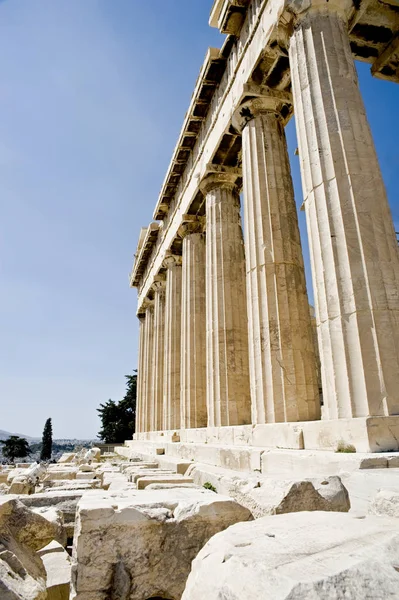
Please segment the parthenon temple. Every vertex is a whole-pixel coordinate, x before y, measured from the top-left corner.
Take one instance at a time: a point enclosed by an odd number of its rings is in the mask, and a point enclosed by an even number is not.
[[[354,60],[369,62],[372,76],[399,84],[399,3],[395,0],[215,0],[209,22],[227,36],[221,49],[208,49],[150,224],[141,231],[130,283],[139,290],[137,315],[140,323],[137,418],[135,440],[205,443],[292,449],[333,450],[341,440],[362,452],[399,450],[399,251],[385,188],[358,81]],[[290,118],[295,119],[308,238],[314,299],[314,312],[309,304],[285,129]]]

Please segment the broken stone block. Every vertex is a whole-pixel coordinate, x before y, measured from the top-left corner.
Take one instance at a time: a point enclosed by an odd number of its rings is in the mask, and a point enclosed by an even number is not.
[[[100,492],[90,492],[84,495],[78,504],[78,508],[73,553],[71,600],[108,600],[112,598],[127,600],[141,600],[156,597],[180,599],[194,557],[211,536],[235,523],[252,518],[249,511],[230,498],[218,495],[206,490],[176,488],[156,491]]]
[[[229,472],[228,470],[206,465],[199,465],[195,464],[187,471],[187,475],[193,478],[194,482],[199,485],[210,483],[218,493],[226,494],[232,497],[245,507],[249,508],[255,518],[269,515],[303,511],[332,511],[347,512],[350,508],[349,493],[338,476],[295,480],[289,479],[268,478],[262,475],[257,476],[252,474],[245,475]]]
[[[15,539],[19,543],[35,551],[39,550],[53,540],[59,535],[59,529],[57,524],[50,521],[28,509],[18,499],[11,499],[7,500],[7,496],[0,497],[0,536],[9,536]]]
[[[376,515],[397,518],[399,518],[399,491],[384,490],[380,490],[371,502],[369,510],[370,513]]]
[[[0,483],[0,495],[4,495],[9,493],[9,486],[5,483]]]
[[[76,479],[76,475],[78,472],[78,468],[74,468],[70,467],[72,468],[54,469],[48,470],[46,475],[43,480],[45,482],[59,480],[71,480]]]
[[[245,504],[251,511],[254,517],[258,518],[262,516],[304,511],[329,511],[348,512],[350,508],[349,494],[338,476],[321,479],[314,479],[293,481],[270,479],[260,483],[259,487],[254,488],[245,494],[245,489],[241,494],[246,496]]]
[[[74,453],[63,453],[58,461],[57,460],[58,464],[72,463],[75,458],[76,454]]]
[[[48,600],[69,600],[71,573],[71,560],[68,554],[60,544],[53,543],[40,551],[40,556],[45,568],[46,574],[46,582],[47,596]]]
[[[34,494],[35,490],[35,484],[31,482],[27,481],[27,479],[23,476],[18,476],[13,479],[9,488],[8,493],[15,495],[29,495]]]
[[[36,552],[53,540],[57,533],[57,527],[39,515],[35,514],[16,499],[9,499],[0,497],[0,598],[6,600],[47,600],[47,595],[45,582],[46,574],[42,563]]]
[[[240,523],[213,537],[200,552],[194,562],[181,600],[219,600],[224,597],[233,600],[266,600],[343,599],[348,600],[397,598],[399,587],[399,532],[394,520],[370,516],[360,519],[350,514],[327,512],[302,512],[261,518],[250,523]]]

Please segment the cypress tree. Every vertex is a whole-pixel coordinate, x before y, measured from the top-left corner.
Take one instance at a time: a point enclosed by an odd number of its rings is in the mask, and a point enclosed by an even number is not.
[[[51,459],[52,451],[52,425],[51,418],[48,418],[46,421],[43,432],[42,441],[42,447],[41,451],[40,460],[45,461]]]

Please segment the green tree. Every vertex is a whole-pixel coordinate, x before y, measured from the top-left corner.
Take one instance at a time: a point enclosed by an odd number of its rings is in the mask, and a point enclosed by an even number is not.
[[[106,443],[121,443],[128,439],[132,439],[135,428],[136,406],[137,382],[137,375],[135,371],[135,374],[125,376],[127,380],[126,387],[126,392],[124,398],[117,403],[110,399],[104,404],[100,404],[100,408],[97,411],[100,417],[102,427],[97,436]]]
[[[51,459],[53,442],[52,439],[52,423],[51,418],[48,418],[45,424],[42,437],[42,444],[41,449],[40,460],[45,461]]]
[[[1,444],[3,444],[2,452],[4,457],[10,459],[13,463],[16,458],[21,458],[25,457],[31,453],[31,448],[30,450],[29,444],[26,439],[16,436],[10,436],[6,441],[0,441]]]

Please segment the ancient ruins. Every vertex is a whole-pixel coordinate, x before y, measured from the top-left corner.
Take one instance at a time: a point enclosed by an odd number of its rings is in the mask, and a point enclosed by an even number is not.
[[[135,440],[158,440],[173,435],[188,443],[209,441],[275,448],[336,449],[339,443],[350,444],[358,451],[399,450],[399,260],[398,247],[380,168],[357,80],[354,59],[370,62],[373,76],[399,83],[399,2],[390,0],[217,0],[213,7],[209,23],[227,35],[223,48],[208,50],[153,216],[155,221],[141,231],[130,284],[138,289],[138,317],[140,322],[139,377],[139,404]],[[315,345],[284,127],[294,114],[311,260],[317,341]],[[318,373],[319,356],[323,410],[320,405]],[[244,234],[241,227],[240,200],[242,192]]]
[[[140,329],[136,434],[123,444],[66,454],[55,464],[0,466],[0,600],[331,600],[399,600],[399,253],[386,193],[357,81],[354,59],[370,62],[373,76],[399,83],[399,0],[215,0],[209,22],[227,36],[222,48],[208,50],[154,213],[154,222],[141,231],[130,284],[137,288]],[[314,313],[308,302],[300,237],[284,129],[292,115],[296,123],[315,301]]]

